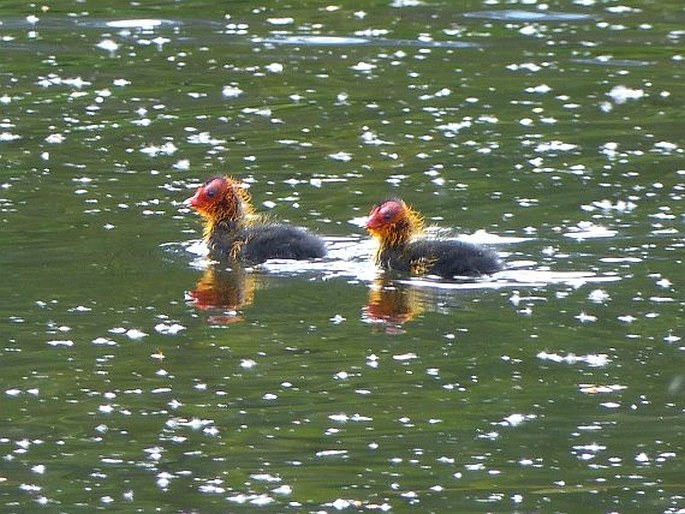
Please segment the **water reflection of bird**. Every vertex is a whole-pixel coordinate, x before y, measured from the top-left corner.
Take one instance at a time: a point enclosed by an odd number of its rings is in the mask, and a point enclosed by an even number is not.
[[[385,327],[386,333],[393,335],[402,333],[401,327],[404,323],[413,319],[423,311],[422,303],[415,290],[406,285],[397,283],[386,277],[381,277],[374,282],[369,292],[368,303],[364,310],[363,317],[366,321]]]
[[[226,324],[244,320],[238,311],[253,302],[255,290],[257,286],[255,275],[248,273],[244,269],[237,267],[230,269],[210,265],[205,271],[193,290],[188,293],[188,303],[203,311],[216,311],[222,314],[212,314],[208,319],[209,323],[220,324]]]
[[[213,258],[228,259],[251,264],[258,264],[272,258],[304,260],[323,257],[326,252],[323,240],[305,229],[287,224],[269,220],[264,216],[255,213],[248,193],[242,185],[230,177],[212,177],[198,188],[194,195],[183,202],[193,207],[205,220],[203,236]]]
[[[375,258],[377,264],[384,269],[401,271],[419,275],[428,274],[446,277],[463,276],[477,276],[494,273],[503,267],[495,252],[474,244],[458,240],[429,238],[423,235],[424,224],[421,215],[409,207],[405,202],[398,198],[390,198],[375,206],[371,211],[366,226],[370,234],[380,242]]]

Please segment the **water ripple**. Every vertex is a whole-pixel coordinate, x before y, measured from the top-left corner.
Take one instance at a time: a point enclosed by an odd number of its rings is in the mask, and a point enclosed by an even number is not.
[[[511,9],[513,10],[485,11],[469,12],[464,14],[465,17],[470,18],[487,19],[501,21],[541,22],[586,21],[596,19],[592,15],[580,13],[560,12],[555,12],[549,11],[543,12],[539,12]]]
[[[433,41],[409,40],[378,38],[369,38],[346,36],[322,36],[293,35],[289,36],[284,36],[256,37],[252,39],[252,43],[260,43],[276,45],[299,45],[316,47],[317,46],[376,46],[399,47],[410,47],[453,48],[478,48],[482,46],[476,43],[460,41]]]

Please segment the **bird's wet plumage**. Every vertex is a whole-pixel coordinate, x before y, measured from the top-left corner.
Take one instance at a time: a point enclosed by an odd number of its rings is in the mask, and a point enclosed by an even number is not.
[[[410,273],[420,275],[437,275],[445,277],[464,276],[477,276],[494,273],[502,268],[501,262],[495,252],[475,244],[458,240],[429,238],[424,235],[423,217],[398,198],[390,198],[375,206],[371,211],[366,226],[370,234],[380,242],[375,258],[377,264],[384,269]]]
[[[203,235],[212,257],[220,259],[230,259],[252,264],[258,264],[270,259],[291,259],[304,260],[324,257],[326,251],[325,244],[321,238],[303,228],[297,227],[284,223],[276,222],[256,213],[252,205],[249,193],[241,184],[229,177],[212,177],[198,188],[194,195],[186,200],[205,220]]]

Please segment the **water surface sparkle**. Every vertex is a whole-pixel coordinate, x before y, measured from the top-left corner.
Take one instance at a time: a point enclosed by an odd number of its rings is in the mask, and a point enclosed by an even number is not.
[[[162,2],[154,8],[93,1],[6,9],[1,23],[5,73],[0,92],[0,153],[4,167],[0,188],[3,344],[2,504],[7,511],[33,511],[37,505],[66,510],[256,511],[561,511],[682,511],[683,372],[682,209],[685,187],[680,131],[683,43],[680,2],[626,5],[588,1],[505,4],[474,2],[438,4],[413,0],[363,4],[310,5],[238,3]],[[330,251],[326,258],[315,262],[272,261],[246,270],[209,260],[201,238],[201,220],[181,202],[207,177],[228,173],[243,181],[260,212],[321,233]],[[387,196],[401,196],[422,212],[432,237],[457,237],[494,247],[507,268],[491,277],[449,280],[380,272],[371,261],[376,247],[362,228],[370,208]]]

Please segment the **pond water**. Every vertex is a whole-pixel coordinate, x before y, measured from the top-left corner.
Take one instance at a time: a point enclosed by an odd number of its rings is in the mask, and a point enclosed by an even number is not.
[[[411,0],[323,3],[188,2],[113,3],[96,0],[5,7],[0,20],[0,105],[0,260],[1,264],[0,497],[3,512],[50,511],[279,512],[682,512],[685,508],[683,287],[683,81],[685,12],[680,0],[628,4],[606,0],[424,2]],[[323,234],[331,252],[321,263],[269,262],[255,269],[230,270],[203,257],[200,219],[181,203],[205,177],[230,173],[247,183],[258,209]],[[399,195],[423,212],[429,224],[495,247],[508,268],[492,277],[465,282],[382,274],[370,262],[374,248],[361,226],[370,207],[387,195]]]

